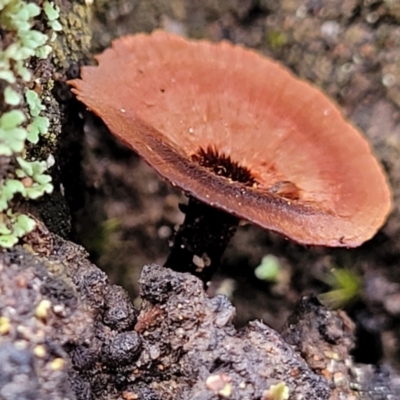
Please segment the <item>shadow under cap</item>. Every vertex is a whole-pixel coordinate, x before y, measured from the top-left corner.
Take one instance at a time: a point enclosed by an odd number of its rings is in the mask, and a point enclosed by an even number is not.
[[[372,237],[384,222],[390,210],[391,197],[386,178],[368,143],[358,130],[345,120],[334,103],[319,90],[294,76],[283,66],[250,50],[224,42],[191,41],[158,30],[151,35],[141,34],[116,39],[111,47],[96,57],[99,65],[95,67],[82,67],[82,79],[69,81],[77,98],[103,119],[113,134],[144,158],[160,175],[195,198],[229,213],[281,234],[301,244],[356,247]],[[249,172],[251,179],[247,183],[232,179],[233,174],[224,174],[231,164],[218,163],[223,158]],[[213,156],[211,151],[217,154],[215,165],[210,164]]]

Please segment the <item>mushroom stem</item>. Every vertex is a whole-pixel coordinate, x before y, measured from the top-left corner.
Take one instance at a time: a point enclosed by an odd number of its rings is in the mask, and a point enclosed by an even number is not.
[[[190,197],[188,205],[183,207],[182,211],[186,214],[184,222],[176,233],[170,253],[164,265],[165,266],[179,272],[189,272],[198,277],[206,284],[209,281],[219,265],[222,255],[226,248],[229,241],[234,234],[239,223],[238,218],[218,209],[212,207]]]

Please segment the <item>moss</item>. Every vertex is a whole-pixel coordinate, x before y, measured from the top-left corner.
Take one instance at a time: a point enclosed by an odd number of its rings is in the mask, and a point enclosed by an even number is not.
[[[286,45],[288,41],[288,39],[285,33],[277,31],[272,31],[267,33],[267,42],[269,46],[273,49],[279,49]]]
[[[324,282],[331,287],[331,290],[318,296],[319,300],[326,306],[334,309],[343,308],[355,301],[360,296],[362,289],[361,277],[353,270],[341,268],[334,268],[329,275],[325,277]]]
[[[64,10],[63,14],[60,17],[60,23],[62,24],[63,30],[57,37],[57,38],[52,45],[53,49],[53,61],[58,67],[67,69],[73,61],[81,61],[82,52],[84,57],[89,54],[91,35],[89,27],[88,19],[90,19],[90,15],[87,8],[83,4],[73,3],[70,10]]]

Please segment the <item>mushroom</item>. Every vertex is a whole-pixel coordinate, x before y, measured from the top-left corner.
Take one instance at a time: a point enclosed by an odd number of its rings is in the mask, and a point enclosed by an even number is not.
[[[96,57],[99,65],[82,67],[80,79],[69,81],[77,98],[102,119],[114,135],[136,152],[163,177],[188,195],[189,203],[183,210],[186,214],[185,221],[177,233],[166,265],[178,271],[189,271],[208,281],[241,218],[278,233],[300,244],[354,247],[371,238],[384,222],[390,209],[391,196],[385,175],[366,140],[355,127],[346,121],[335,104],[318,89],[294,76],[282,65],[251,50],[226,42],[191,41],[169,33],[158,31],[151,34],[137,34],[115,40],[111,47]]]

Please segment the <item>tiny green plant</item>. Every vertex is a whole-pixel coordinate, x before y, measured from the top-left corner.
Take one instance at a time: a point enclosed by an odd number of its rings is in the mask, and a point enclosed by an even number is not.
[[[271,290],[274,294],[279,295],[283,295],[287,292],[291,277],[291,272],[289,266],[285,263],[284,259],[281,259],[272,254],[266,254],[262,259],[260,263],[254,272],[256,277],[260,280],[267,282],[271,285]]]
[[[276,282],[279,280],[279,276],[282,270],[282,268],[278,258],[272,254],[268,254],[262,258],[260,265],[254,271],[255,275],[258,279],[267,281],[272,282]]]
[[[328,307],[335,309],[345,307],[354,301],[361,294],[361,278],[357,273],[349,269],[339,268],[333,268],[331,272],[322,280],[332,288],[331,290],[318,296],[319,300]]]

